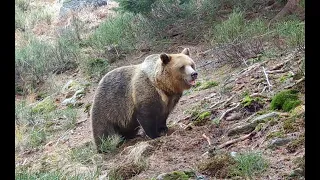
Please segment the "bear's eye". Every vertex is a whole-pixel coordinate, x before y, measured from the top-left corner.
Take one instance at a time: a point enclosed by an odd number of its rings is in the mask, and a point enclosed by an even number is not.
[[[181,70],[183,70],[185,66],[181,66],[180,69]]]
[[[195,71],[195,65],[193,64],[191,66]]]

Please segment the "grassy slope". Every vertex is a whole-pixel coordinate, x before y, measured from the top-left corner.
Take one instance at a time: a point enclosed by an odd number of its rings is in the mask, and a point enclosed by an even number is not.
[[[131,142],[127,142],[114,151],[104,155],[95,154],[92,146],[90,124],[86,111],[91,103],[96,83],[92,81],[81,101],[83,105],[68,108],[60,104],[65,98],[65,94],[61,92],[62,86],[72,78],[83,82],[87,81],[81,73],[75,73],[71,70],[59,75],[52,76],[51,82],[47,79],[41,91],[31,91],[25,101],[16,101],[16,159],[16,179],[35,179],[36,177],[46,179],[67,177],[67,179],[92,179],[104,174],[109,170],[113,170],[113,177],[119,180],[119,175],[136,179],[151,179],[162,173],[178,170],[193,170],[214,177],[226,175],[247,177],[254,176],[264,179],[268,177],[275,178],[281,178],[290,175],[292,169],[300,165],[295,161],[296,157],[302,157],[304,153],[304,115],[298,115],[303,107],[290,113],[260,124],[256,129],[257,133],[253,138],[238,142],[221,150],[226,153],[235,152],[240,153],[237,166],[227,167],[218,171],[199,167],[201,163],[210,162],[210,158],[203,156],[210,148],[202,134],[206,134],[215,146],[237,137],[225,135],[229,129],[236,124],[245,122],[246,118],[252,114],[252,108],[245,108],[244,103],[235,112],[241,113],[241,119],[234,121],[216,120],[234,103],[243,102],[243,98],[256,92],[261,92],[266,81],[261,69],[255,69],[246,73],[250,76],[241,75],[243,69],[251,69],[245,66],[230,67],[230,64],[238,64],[237,59],[246,58],[248,66],[264,63],[264,67],[268,69],[286,60],[290,60],[281,73],[269,74],[270,81],[273,86],[272,92],[266,91],[262,94],[268,98],[261,98],[262,109],[255,110],[262,114],[270,111],[269,104],[275,92],[281,91],[284,87],[303,77],[304,52],[295,53],[289,48],[300,46],[304,38],[302,30],[304,24],[294,19],[274,26],[271,30],[266,28],[261,20],[246,21],[241,13],[235,12],[223,22],[213,26],[207,36],[210,41],[195,46],[187,45],[194,52],[203,52],[217,43],[226,43],[235,42],[248,44],[247,40],[253,35],[277,39],[275,44],[264,46],[262,51],[259,44],[248,48],[257,49],[257,53],[241,56],[235,55],[245,47],[239,46],[235,49],[230,49],[206,52],[206,54],[196,53],[192,55],[197,63],[200,76],[198,87],[187,91],[169,118],[173,133],[155,140],[145,140],[151,147],[143,146],[138,143],[137,148],[145,147],[141,150],[134,149],[134,152],[151,152],[144,154],[134,154],[138,157],[138,163],[130,161],[132,144],[143,141],[138,139]],[[110,68],[140,62],[150,53],[126,53],[127,57],[112,64]],[[84,62],[80,69],[89,66],[89,76],[100,76],[105,72],[100,68],[99,57],[89,57],[95,61]],[[276,137],[294,136],[298,138],[285,145],[275,149],[268,148],[270,141]],[[49,95],[54,98],[38,108],[34,108],[28,103],[35,103],[37,98],[41,99]],[[217,102],[229,99],[232,95],[236,95],[230,102],[219,108],[209,108]],[[103,25],[95,32],[100,36],[104,29],[113,25],[122,26],[116,22]],[[256,161],[268,161],[267,166],[259,164],[250,167],[251,158],[262,159]],[[304,105],[304,92],[302,87],[294,86],[300,91],[299,97]],[[228,64],[223,65],[215,64],[213,56]],[[168,50],[175,52],[181,49],[174,46]],[[88,50],[90,55],[95,54],[86,46],[81,50]],[[122,34],[112,40],[122,40]],[[271,36],[264,36],[270,32],[277,31]],[[111,37],[99,42],[104,43],[109,41]],[[125,164],[127,168],[122,168],[120,164]],[[226,54],[227,50],[235,54]],[[183,128],[189,125],[189,131]],[[131,39],[124,39],[124,44]],[[131,56],[137,57],[136,59],[128,58]],[[248,152],[248,156],[240,154]],[[256,101],[253,97],[249,102]],[[194,120],[201,123],[193,124]],[[125,47],[124,52],[131,47]],[[22,34],[17,30],[16,35]],[[90,72],[99,72],[91,75]],[[100,46],[97,42],[95,48]]]

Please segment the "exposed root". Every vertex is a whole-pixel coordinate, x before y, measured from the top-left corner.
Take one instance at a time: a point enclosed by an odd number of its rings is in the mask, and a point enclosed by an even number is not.
[[[232,111],[236,109],[236,107],[237,109],[240,104],[239,102],[237,105],[227,110],[223,113],[219,119],[220,122],[226,115],[227,114]]]

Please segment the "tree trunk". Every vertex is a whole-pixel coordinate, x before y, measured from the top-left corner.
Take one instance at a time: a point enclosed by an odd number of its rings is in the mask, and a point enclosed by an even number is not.
[[[298,4],[300,0],[288,0],[286,4],[280,12],[271,20],[269,24],[271,24],[271,22],[273,22],[289,14],[291,14],[295,12],[297,12],[303,20],[304,18],[304,9],[298,5]]]

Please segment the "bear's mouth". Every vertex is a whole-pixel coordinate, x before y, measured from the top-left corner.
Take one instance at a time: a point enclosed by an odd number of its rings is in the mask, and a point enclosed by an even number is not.
[[[191,86],[195,86],[196,84],[196,80],[194,79],[190,80],[185,80],[186,83]]]

